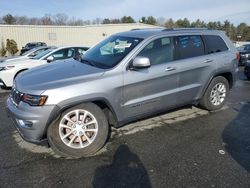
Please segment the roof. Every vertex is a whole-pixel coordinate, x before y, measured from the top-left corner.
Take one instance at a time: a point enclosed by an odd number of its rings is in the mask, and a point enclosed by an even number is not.
[[[216,30],[212,30],[205,28],[174,28],[170,29],[162,28],[148,28],[144,29],[133,29],[129,31],[117,33],[116,35],[123,36],[138,38],[143,38],[143,39],[156,35],[165,34],[163,33],[175,34],[186,33],[184,34],[193,33],[209,33],[209,34],[221,32],[221,31]]]

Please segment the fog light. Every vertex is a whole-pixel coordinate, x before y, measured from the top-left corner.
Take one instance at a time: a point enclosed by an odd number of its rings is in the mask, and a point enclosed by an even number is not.
[[[19,125],[24,128],[31,128],[33,124],[32,122],[23,120],[16,120]]]

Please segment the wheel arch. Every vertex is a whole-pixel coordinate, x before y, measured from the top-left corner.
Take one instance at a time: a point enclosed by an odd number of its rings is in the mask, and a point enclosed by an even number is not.
[[[205,86],[201,96],[199,97],[201,98],[203,97],[210,84],[214,78],[221,76],[227,79],[227,80],[229,84],[229,89],[230,89],[232,88],[234,83],[233,74],[230,72],[221,72],[214,74],[210,79],[208,83],[206,84],[206,88]]]
[[[15,74],[13,79],[14,81],[17,76],[19,74],[24,71],[29,70],[26,68],[24,69],[18,70]]]
[[[117,127],[118,127],[118,120],[115,111],[112,106],[108,101],[107,99],[103,98],[95,98],[95,99],[79,101],[73,102],[75,103],[70,103],[62,107],[56,106],[56,107],[52,112],[46,124],[46,127],[43,138],[46,138],[47,136],[47,131],[48,127],[60,119],[62,113],[70,108],[71,108],[78,105],[86,103],[93,103],[96,105],[101,108],[105,115],[110,126]]]

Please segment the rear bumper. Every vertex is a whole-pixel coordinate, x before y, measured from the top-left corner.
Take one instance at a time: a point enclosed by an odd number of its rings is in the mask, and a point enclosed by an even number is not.
[[[49,119],[51,113],[55,107],[56,106],[54,106],[32,107],[27,104],[22,102],[17,106],[12,102],[11,98],[8,98],[6,103],[6,107],[8,115],[11,119],[12,119],[13,123],[20,134],[23,138],[26,141],[38,144],[42,144],[46,143],[46,138],[45,138],[47,126],[47,123]]]

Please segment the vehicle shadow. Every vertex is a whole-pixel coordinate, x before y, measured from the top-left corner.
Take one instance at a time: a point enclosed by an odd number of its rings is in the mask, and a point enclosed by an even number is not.
[[[95,170],[95,174],[92,183],[93,187],[97,188],[102,187],[102,188],[109,187],[116,187],[114,188],[125,187],[150,188],[151,186],[150,180],[147,171],[137,155],[130,151],[129,147],[128,146],[123,144],[124,145],[120,145],[113,157],[113,159],[112,164],[99,167]]]
[[[235,119],[231,122],[230,122],[228,126],[224,129],[222,137],[223,137],[223,141],[225,142],[226,146],[225,145],[226,150],[233,158],[235,160],[243,167],[249,172],[250,172],[250,103],[246,103],[248,104],[243,105],[241,109],[237,111],[239,112]]]

